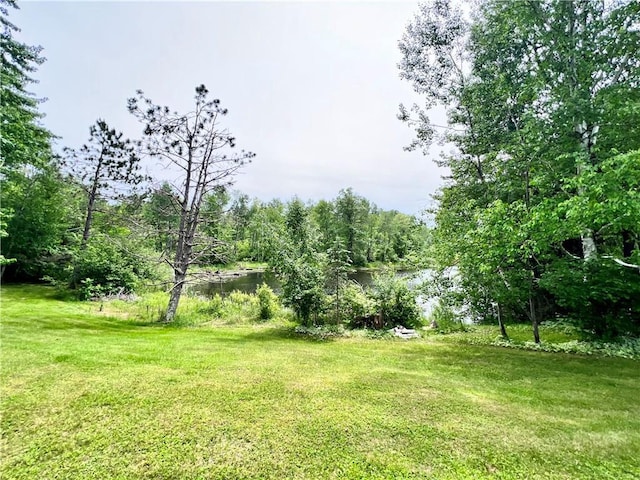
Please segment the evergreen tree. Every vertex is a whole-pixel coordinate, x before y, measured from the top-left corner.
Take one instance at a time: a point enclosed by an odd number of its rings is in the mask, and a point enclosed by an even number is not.
[[[14,0],[0,0],[0,179],[2,186],[0,193],[0,237],[4,237],[1,243],[0,272],[4,274],[6,265],[12,264],[12,275],[27,275],[32,278],[37,278],[45,273],[46,259],[59,250],[67,225],[68,207],[74,203],[68,201],[66,187],[62,181],[52,153],[50,143],[53,135],[39,123],[43,115],[37,110],[40,100],[27,90],[35,81],[32,76],[45,59],[41,55],[42,47],[25,45],[14,37],[20,30],[8,19],[9,9],[18,7]]]

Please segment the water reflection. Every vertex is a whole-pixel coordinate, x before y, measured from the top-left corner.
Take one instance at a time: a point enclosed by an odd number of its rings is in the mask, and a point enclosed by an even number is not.
[[[225,296],[234,291],[253,294],[260,285],[264,282],[277,293],[279,293],[281,285],[273,275],[267,272],[259,271],[245,271],[240,274],[230,275],[222,275],[208,282],[192,287],[197,292],[203,295],[210,297],[216,294]],[[363,286],[368,286],[372,284],[375,271],[367,270],[358,270],[348,275],[350,279],[354,280]],[[428,275],[428,271],[415,272],[400,271],[396,273],[399,276],[408,278],[409,285],[416,288]],[[427,299],[420,297],[419,303],[425,315],[429,315],[432,309],[433,303],[431,299]]]
[[[211,281],[192,287],[195,291],[206,296],[211,296],[218,294],[225,296],[234,291],[253,294],[262,283],[266,283],[270,287],[277,293],[280,291],[280,283],[273,275],[267,272],[259,271],[248,271],[240,274],[232,275],[221,275]],[[356,281],[363,286],[371,285],[373,281],[373,272],[364,270],[360,270],[349,274],[349,278]]]
[[[280,283],[273,275],[266,272],[258,271],[249,271],[244,273],[235,275],[223,275],[216,277],[211,281],[196,286],[192,288],[203,295],[210,296],[217,294],[224,296],[234,291],[253,294],[262,283],[266,283],[277,293],[280,288]]]

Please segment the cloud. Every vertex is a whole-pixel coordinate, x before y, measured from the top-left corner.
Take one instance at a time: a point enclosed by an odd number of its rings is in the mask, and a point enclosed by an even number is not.
[[[333,198],[341,188],[349,187],[383,207],[416,213],[429,203],[429,195],[439,187],[442,173],[427,157],[402,150],[411,141],[412,133],[395,118],[398,103],[418,100],[408,85],[399,79],[397,41],[418,6],[413,3],[84,3],[24,3],[15,21],[23,29],[27,43],[44,45],[48,60],[37,73],[36,93],[50,99],[41,106],[46,115],[45,125],[62,138],[61,144],[76,147],[87,139],[89,125],[100,116],[131,137],[139,136],[141,128],[126,111],[126,99],[140,87],[156,102],[179,110],[189,108],[195,86],[203,82],[229,111],[225,123],[238,139],[238,147],[257,152],[257,157],[237,179],[237,187],[250,195],[266,200],[275,197],[286,199],[294,195],[310,199]]]

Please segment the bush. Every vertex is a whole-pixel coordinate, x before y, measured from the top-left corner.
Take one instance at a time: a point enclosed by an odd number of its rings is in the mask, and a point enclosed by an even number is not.
[[[617,341],[613,342],[583,341],[574,340],[560,343],[551,343],[547,342],[535,343],[531,341],[523,342],[510,342],[503,339],[495,339],[491,344],[497,346],[527,350],[532,350],[556,353],[565,353],[582,355],[636,359],[640,359],[640,339],[624,337],[620,337]]]
[[[223,300],[219,294],[215,294],[210,300],[203,304],[198,307],[198,312],[205,315],[213,317],[218,317],[222,316],[223,312]]]
[[[326,295],[324,289],[325,279],[318,258],[312,254],[308,254],[301,257],[288,258],[275,268],[276,273],[282,285],[282,292],[281,297],[284,305],[292,308],[301,324],[305,326],[311,326],[323,312],[325,304]]]
[[[182,297],[178,311],[172,326],[178,327],[191,326],[197,326],[205,324],[249,324],[257,319],[258,309],[258,301],[255,295],[234,291],[224,298],[217,294],[210,298],[197,295],[187,294]],[[159,307],[154,314],[159,315],[161,319],[165,311],[169,295],[162,293],[162,300],[158,303]]]
[[[300,325],[294,328],[296,334],[305,336],[317,340],[326,340],[343,336],[345,332],[343,328],[338,325],[333,325],[313,326],[309,327]]]
[[[119,242],[102,235],[94,235],[85,249],[76,252],[73,264],[73,270],[70,281],[70,286],[77,289],[80,297],[86,299],[100,296],[134,292],[142,279],[153,277],[153,271],[149,262],[145,261],[143,257],[122,246]]]
[[[105,295],[105,289],[99,284],[94,284],[94,280],[90,278],[86,278],[80,281],[80,285],[77,287],[78,297],[83,300],[101,297]]]
[[[278,298],[270,287],[265,282],[256,289],[256,294],[258,298],[259,308],[259,319],[266,320],[273,318],[276,314],[279,307],[278,302]]]
[[[238,291],[233,291],[222,300],[222,306],[220,318],[224,319],[225,323],[230,324],[241,324],[253,321],[259,316],[259,303],[256,295],[249,294]]]
[[[455,313],[451,307],[446,305],[442,302],[439,302],[433,309],[429,317],[429,321],[439,333],[450,333],[460,331],[467,331],[464,323],[456,319]]]
[[[382,314],[383,328],[390,328],[396,325],[402,325],[406,327],[417,328],[421,326],[422,322],[422,312],[417,301],[417,292],[409,287],[405,279],[398,277],[392,272],[385,272],[373,276],[373,280],[372,297],[377,311]]]
[[[608,259],[595,259],[589,262],[581,261],[558,261],[550,268],[541,281],[541,286],[554,294],[558,304],[565,309],[568,317],[589,337],[600,339],[614,339],[620,336],[640,336],[640,284],[637,271],[620,266]]]
[[[341,294],[340,308],[342,318],[346,319],[347,325],[351,328],[361,328],[365,327],[368,319],[376,313],[376,305],[372,298],[368,297],[361,285],[351,281],[347,286],[342,289]]]

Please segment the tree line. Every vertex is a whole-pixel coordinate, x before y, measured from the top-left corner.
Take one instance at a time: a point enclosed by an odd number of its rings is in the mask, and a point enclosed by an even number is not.
[[[640,82],[640,3],[631,1],[603,2],[587,0],[483,1],[470,20],[453,1],[435,0],[423,5],[408,27],[399,45],[402,55],[400,73],[424,99],[424,106],[401,107],[399,117],[416,130],[416,140],[408,147],[427,150],[437,139],[455,146],[455,152],[438,161],[451,172],[435,198],[432,262],[437,273],[430,288],[439,295],[442,308],[464,314],[477,321],[501,321],[516,321],[530,321],[535,341],[539,342],[538,326],[541,321],[568,318],[588,333],[602,338],[640,333]],[[448,125],[431,124],[428,110],[439,104],[447,109]]]
[[[13,37],[19,29],[7,19],[13,0],[0,3],[2,68],[0,72],[1,178],[0,234],[2,241],[0,264],[5,278],[55,279],[86,293],[132,288],[157,274],[150,258],[165,262],[171,272],[171,297],[166,316],[171,321],[191,265],[251,260],[268,263],[283,281],[284,298],[305,322],[321,311],[323,287],[332,286],[338,319],[348,270],[372,262],[404,262],[429,266],[433,272],[427,291],[440,300],[439,313],[465,316],[477,322],[499,322],[506,337],[506,323],[529,321],[535,342],[539,342],[539,323],[566,317],[592,336],[640,335],[640,59],[640,4],[631,1],[609,2],[547,0],[512,2],[489,0],[480,2],[470,18],[450,0],[433,0],[422,5],[400,41],[400,73],[424,99],[423,105],[400,106],[399,118],[415,129],[416,139],[406,148],[428,150],[435,141],[455,147],[437,162],[450,172],[435,197],[432,231],[412,216],[382,210],[347,188],[332,200],[306,204],[300,200],[261,202],[230,190],[236,172],[252,160],[254,153],[234,150],[236,140],[222,125],[228,110],[201,85],[196,88],[192,109],[181,113],[156,103],[139,91],[127,102],[128,111],[141,122],[142,137],[131,142],[101,119],[91,129],[88,144],[58,157],[51,148],[54,135],[40,125],[39,100],[27,91],[42,60],[41,49],[20,43]],[[138,165],[143,157],[174,168],[176,180],[150,188]],[[439,104],[447,110],[447,125],[431,124],[428,111]]]
[[[19,29],[8,20],[9,9],[17,7],[13,0],[2,0],[2,64],[1,105],[2,145],[1,264],[3,280],[48,280],[67,284],[85,297],[134,290],[145,282],[161,280],[157,264],[167,264],[172,278],[165,321],[172,321],[192,265],[223,265],[241,261],[265,262],[280,273],[293,244],[317,258],[325,258],[336,241],[343,245],[348,264],[357,267],[374,262],[416,264],[427,241],[427,228],[413,216],[380,209],[350,189],[342,190],[335,200],[304,203],[300,200],[264,202],[232,190],[235,174],[255,157],[252,152],[235,150],[236,139],[222,124],[228,111],[202,84],[196,88],[192,109],[182,113],[156,103],[139,90],[127,102],[128,111],[141,122],[141,138],[130,140],[100,118],[89,128],[88,142],[78,148],[64,148],[61,156],[52,151],[53,134],[40,125],[39,100],[27,90],[38,65],[42,63],[41,48],[24,45],[14,38]],[[161,183],[142,173],[141,159],[149,159],[173,172],[174,180]]]

